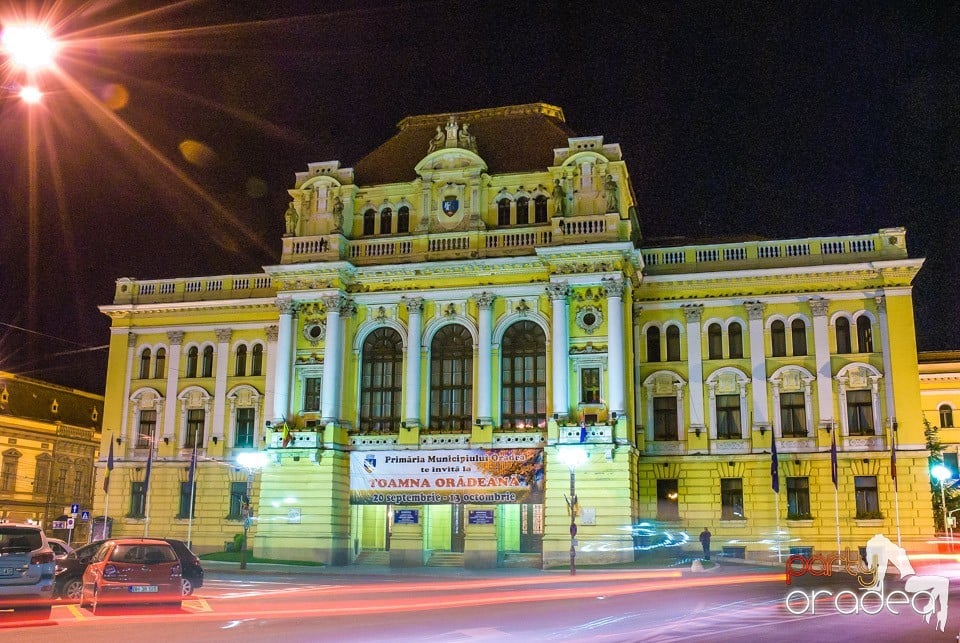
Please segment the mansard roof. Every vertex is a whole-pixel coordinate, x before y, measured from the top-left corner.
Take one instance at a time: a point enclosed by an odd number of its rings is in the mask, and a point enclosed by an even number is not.
[[[461,124],[469,124],[471,134],[476,137],[477,153],[486,162],[489,174],[499,174],[543,170],[554,164],[554,149],[568,147],[568,139],[577,135],[566,125],[562,109],[545,103],[533,103],[524,105],[406,117],[397,124],[398,132],[390,139],[368,154],[355,165],[355,183],[364,186],[411,181],[417,178],[414,168],[427,154],[429,146],[438,125],[442,127],[453,117]]]
[[[6,372],[0,372],[0,416],[8,415],[24,419],[48,422],[61,422],[67,425],[101,430],[104,400],[102,396],[45,382]]]

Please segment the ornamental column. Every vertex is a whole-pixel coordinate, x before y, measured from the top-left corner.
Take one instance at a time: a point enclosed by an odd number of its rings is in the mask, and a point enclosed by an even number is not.
[[[568,355],[569,347],[567,297],[570,289],[565,281],[546,285],[546,291],[552,302],[552,332],[553,336],[552,351],[552,374],[553,408],[554,415],[561,419],[566,420],[569,416],[569,395],[568,391],[569,381]]]
[[[128,334],[128,342],[125,371],[125,382],[123,398],[123,412],[121,421],[120,434],[129,441],[127,434],[127,426],[128,416],[130,412],[129,404],[130,392],[130,384],[133,374],[133,366],[135,354],[135,349],[138,339],[137,335],[132,332]]]
[[[893,372],[891,360],[891,352],[889,328],[887,313],[886,308],[885,296],[877,296],[875,300],[877,307],[881,337],[881,345],[885,384],[885,398],[888,421],[892,424],[896,416],[894,403]]]
[[[492,424],[492,362],[492,306],[496,295],[488,292],[481,292],[475,296],[479,308],[478,341],[478,399],[476,421],[483,425]]]
[[[602,280],[603,287],[607,296],[608,331],[608,365],[610,390],[608,396],[608,408],[611,417],[625,417],[625,345],[622,298],[624,287],[624,281],[611,278]]]
[[[274,414],[274,403],[276,391],[277,340],[278,342],[279,328],[275,325],[270,325],[265,328],[265,335],[267,343],[266,350],[265,379],[265,386],[262,413],[265,417],[262,419],[272,422],[276,417]],[[255,432],[259,433],[261,427],[257,427]]]
[[[691,304],[682,306],[686,321],[687,354],[690,394],[690,431],[705,428],[704,413],[703,380],[703,361],[701,349],[701,320],[703,309],[703,304]]]
[[[829,303],[825,298],[810,299],[810,304],[813,320],[817,385],[819,420],[820,427],[833,426],[834,422],[832,383],[827,314]]]
[[[753,426],[748,427],[748,431],[756,427],[769,427],[768,399],[765,357],[765,350],[763,316],[765,304],[761,302],[744,302],[748,313],[749,325],[753,410]]]
[[[168,438],[172,441],[175,435],[175,427],[177,420],[176,407],[178,400],[178,385],[184,331],[168,331],[167,334],[170,346],[168,357],[165,404],[163,415],[163,437]]]
[[[342,389],[345,378],[346,360],[345,356],[346,346],[352,343],[348,334],[348,320],[355,317],[357,313],[357,305],[353,299],[345,297],[340,310],[340,318],[341,332],[340,337],[335,347],[337,352],[337,363],[340,365],[336,372],[336,387],[335,406],[333,414],[339,422],[343,417],[343,411],[342,407],[343,401]]]
[[[635,418],[634,421],[635,427],[639,428],[638,422],[641,417],[642,401],[640,374],[640,349],[642,337],[641,334],[641,318],[643,306],[635,301],[632,306],[633,310],[632,320],[633,346],[633,382],[635,411],[634,409]],[[678,412],[683,410],[678,406]]]
[[[231,329],[214,329],[217,340],[215,383],[213,417],[212,435],[222,442],[224,433],[226,390],[229,349],[229,344],[232,334]]]
[[[342,366],[340,359],[341,331],[340,308],[345,302],[345,298],[339,295],[335,295],[321,298],[327,310],[326,323],[326,334],[323,367],[323,377],[321,395],[321,423],[336,422],[339,408],[339,376]]]
[[[276,301],[280,312],[276,347],[275,372],[272,377],[274,394],[272,411],[274,422],[281,423],[287,419],[290,413],[290,403],[293,345],[293,318],[298,308],[298,304],[291,300],[284,299]]]
[[[403,299],[408,311],[408,328],[405,397],[405,421],[408,428],[420,427],[420,399],[421,365],[422,321],[423,298],[418,298]]]

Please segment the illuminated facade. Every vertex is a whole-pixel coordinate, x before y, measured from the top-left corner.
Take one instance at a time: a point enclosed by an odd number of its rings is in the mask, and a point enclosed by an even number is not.
[[[631,181],[619,147],[598,136],[576,137],[556,106],[533,104],[480,111],[406,118],[392,138],[349,169],[336,161],[310,164],[291,189],[280,263],[257,274],[145,281],[118,279],[114,303],[100,309],[113,319],[103,440],[119,440],[109,504],[115,534],[185,536],[189,527],[196,550],[213,551],[241,529],[248,474],[233,463],[244,450],[267,450],[270,462],[252,478],[253,543],[257,556],[348,563],[560,566],[569,562],[571,473],[559,457],[566,448],[584,449],[587,459],[575,472],[578,501],[577,559],[584,564],[633,560],[636,525],[654,519],[673,534],[711,527],[715,546],[743,547],[747,556],[769,556],[776,524],[787,534],[782,546],[836,546],[830,440],[837,439],[841,540],[854,548],[879,531],[918,539],[933,532],[929,497],[914,493],[927,479],[910,285],[923,261],[909,258],[902,228],[855,236],[670,246],[641,244]],[[188,463],[195,443],[200,455],[193,522],[189,521]],[[779,449],[780,520],[771,486],[771,438]],[[892,427],[897,430],[899,494],[893,494],[890,468]],[[149,501],[140,494],[149,448],[155,449]],[[639,544],[664,544],[656,535]]]

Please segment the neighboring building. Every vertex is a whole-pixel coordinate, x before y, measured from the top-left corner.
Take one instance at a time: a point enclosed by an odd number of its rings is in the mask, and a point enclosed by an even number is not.
[[[937,435],[944,448],[944,463],[952,470],[954,480],[960,478],[960,467],[958,467],[958,449],[960,449],[960,351],[933,351],[919,353],[919,367],[923,415],[931,425],[938,427]]]
[[[77,504],[82,511],[92,512],[94,470],[101,439],[100,430],[104,405],[104,397],[0,371],[0,521],[19,522],[32,522],[43,525],[49,536],[86,542],[91,522],[77,517],[72,535],[65,529],[52,529],[54,521],[66,521],[72,504]]]
[[[396,135],[349,169],[336,161],[311,164],[295,176],[280,263],[257,274],[142,281],[120,278],[113,303],[100,309],[112,319],[103,455],[112,439],[117,448],[108,504],[116,534],[190,536],[197,551],[214,550],[243,528],[245,495],[252,490],[254,548],[260,556],[342,564],[378,560],[409,566],[442,559],[472,566],[567,564],[572,532],[567,503],[574,483],[566,457],[581,452],[587,460],[576,469],[578,561],[587,563],[633,560],[635,542],[656,547],[658,536],[635,539],[637,524],[658,519],[672,532],[696,533],[710,525],[716,547],[744,548],[748,556],[771,556],[777,525],[786,533],[782,547],[810,546],[831,551],[837,546],[830,448],[837,439],[840,539],[851,549],[881,531],[921,539],[933,533],[930,498],[914,491],[928,484],[910,286],[923,260],[908,258],[904,229],[829,238],[642,245],[630,177],[618,145],[570,132],[558,107],[535,104],[405,119]],[[235,461],[239,453],[266,449],[269,463],[251,478]],[[776,436],[779,455],[780,505],[771,490],[771,440]],[[195,444],[200,455],[193,521],[188,464]],[[891,432],[897,426],[899,494],[891,483]],[[149,448],[155,448],[148,499],[143,493]]]

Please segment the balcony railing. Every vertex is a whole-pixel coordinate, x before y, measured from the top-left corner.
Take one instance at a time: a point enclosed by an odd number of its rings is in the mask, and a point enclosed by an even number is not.
[[[254,274],[252,275],[222,276],[198,278],[184,278],[161,280],[148,280],[118,279],[114,304],[137,304],[163,302],[196,301],[208,298],[254,298],[275,296],[275,292],[270,275]]]

